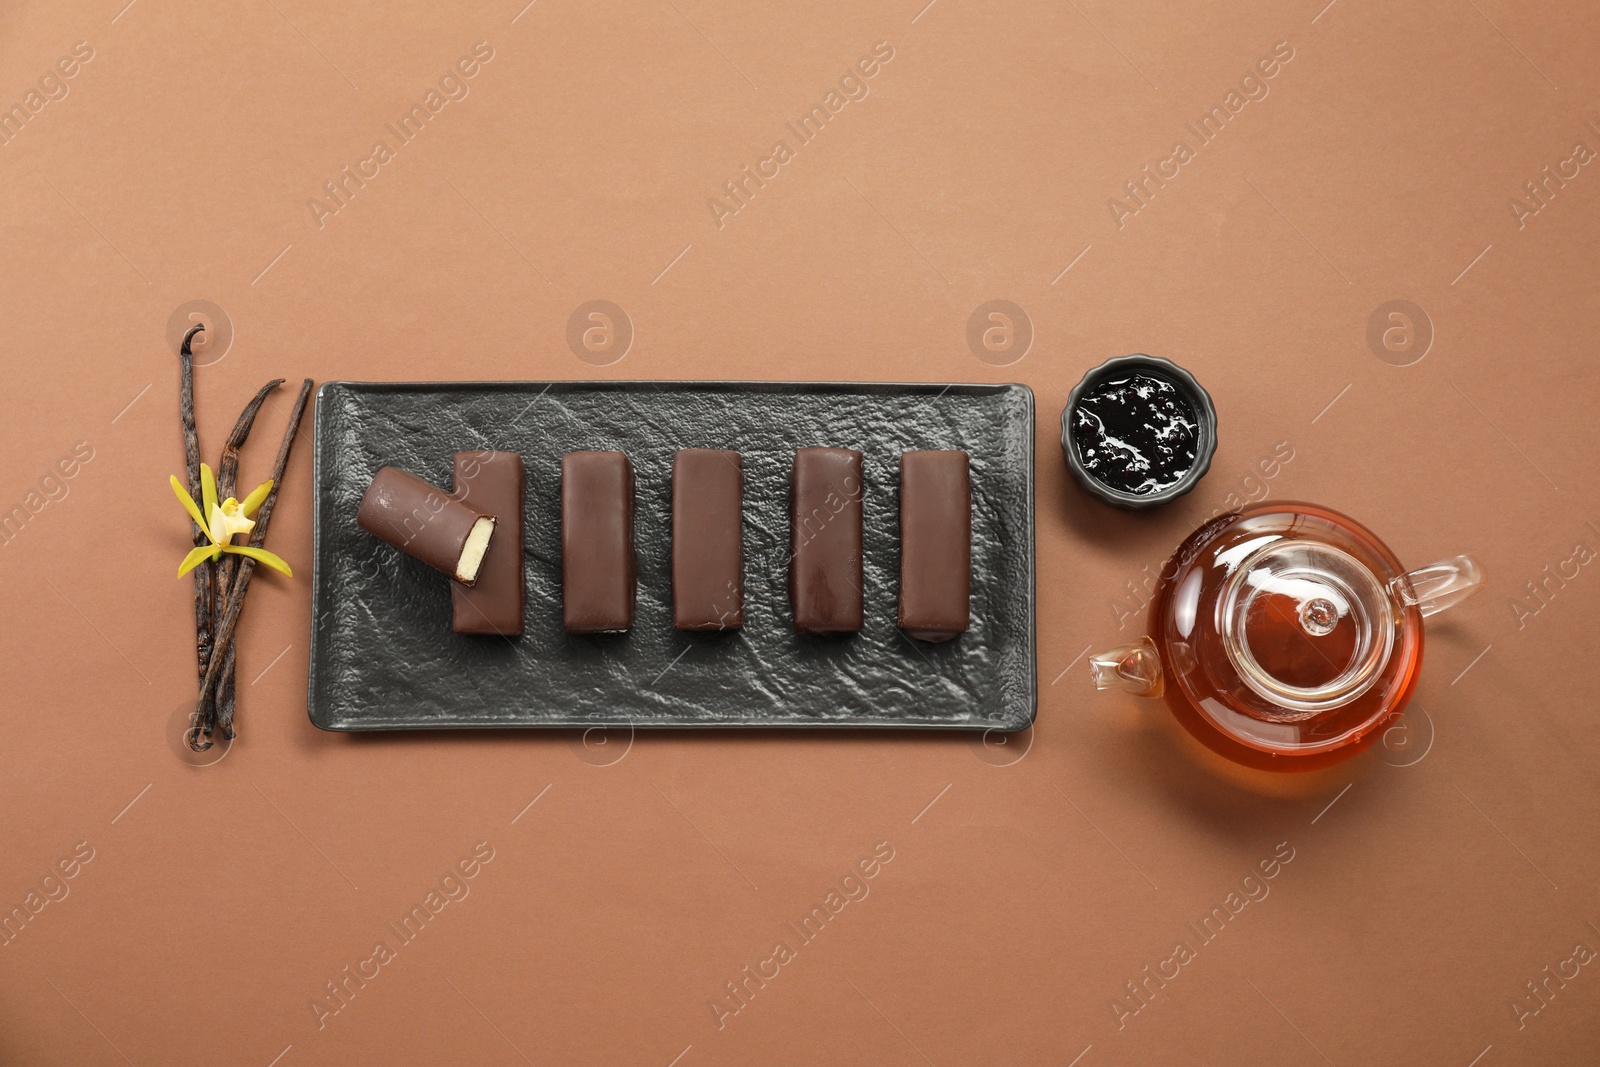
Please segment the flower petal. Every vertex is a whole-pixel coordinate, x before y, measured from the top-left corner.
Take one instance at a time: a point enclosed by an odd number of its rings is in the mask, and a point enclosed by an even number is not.
[[[213,502],[209,510],[209,520],[208,535],[213,542],[218,545],[224,545],[230,542],[232,533],[228,528],[228,521],[220,505]]]
[[[235,498],[230,497],[219,505],[218,512],[222,518],[224,532],[230,537],[235,534],[249,534],[255,525],[255,521],[245,516],[242,507]]]
[[[203,530],[207,530],[207,524],[195,502],[181,482],[175,476],[171,476],[169,480],[174,493],[199,528]]]
[[[253,515],[259,506],[263,503],[273,487],[274,482],[270,479],[261,484],[246,497],[240,506],[241,511],[246,515]]]
[[[202,463],[200,467],[201,483],[203,498],[201,502],[207,515],[211,514],[211,509],[217,505],[218,501],[216,480],[212,469],[206,464]]]
[[[209,544],[196,547],[189,552],[180,565],[177,576],[181,578],[200,563],[209,558],[213,559],[220,554],[220,547],[213,544]]]
[[[224,545],[221,551],[247,556],[280,571],[286,575],[292,577],[292,571],[286,561],[272,552],[262,549],[248,546]]]

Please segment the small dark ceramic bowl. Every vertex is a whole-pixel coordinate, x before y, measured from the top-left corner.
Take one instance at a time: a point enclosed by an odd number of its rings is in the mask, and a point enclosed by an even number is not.
[[[1110,359],[1089,371],[1072,391],[1062,415],[1062,446],[1068,466],[1085,491],[1105,502],[1123,508],[1137,510],[1165,504],[1191,491],[1209,469],[1216,446],[1217,415],[1210,396],[1194,377],[1181,367],[1166,359],[1140,354]],[[1173,385],[1194,411],[1199,429],[1194,464],[1176,484],[1155,493],[1135,494],[1115,489],[1098,480],[1085,468],[1070,430],[1070,417],[1083,394],[1109,376],[1138,372],[1162,379]]]

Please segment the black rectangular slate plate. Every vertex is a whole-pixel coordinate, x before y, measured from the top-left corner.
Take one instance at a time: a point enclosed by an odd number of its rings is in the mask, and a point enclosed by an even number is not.
[[[671,727],[896,727],[1019,730],[1031,725],[1036,711],[1033,467],[1034,397],[1024,385],[621,381],[617,382],[325,383],[315,408],[315,547],[308,703],[311,722],[327,730],[625,725]],[[525,633],[518,638],[454,635],[447,579],[360,529],[354,520],[361,495],[380,466],[397,465],[450,490],[453,453],[473,449],[518,451],[526,463]],[[787,589],[789,541],[788,477],[796,447],[844,446],[864,453],[864,630],[853,636],[803,637],[794,633]],[[572,636],[561,629],[559,474],[561,455],[576,450],[624,450],[636,465],[638,590],[635,626],[625,635]],[[973,500],[971,629],[950,643],[913,642],[895,626],[899,576],[898,461],[902,450],[963,449],[971,455]],[[670,475],[673,452],[689,446],[741,451],[745,473],[746,626],[736,633],[679,633],[672,628],[670,577]]]

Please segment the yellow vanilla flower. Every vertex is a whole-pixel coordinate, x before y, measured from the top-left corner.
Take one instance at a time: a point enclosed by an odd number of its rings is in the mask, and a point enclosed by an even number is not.
[[[188,553],[180,565],[177,576],[181,577],[203,561],[216,559],[223,553],[239,554],[258,561],[292,576],[290,566],[277,555],[263,549],[231,543],[235,534],[251,532],[256,522],[249,517],[265,500],[274,485],[271,480],[262,483],[241,502],[232,497],[219,502],[214,474],[207,464],[200,465],[203,511],[175,475],[169,479],[172,489],[190,517],[211,543],[198,546]]]

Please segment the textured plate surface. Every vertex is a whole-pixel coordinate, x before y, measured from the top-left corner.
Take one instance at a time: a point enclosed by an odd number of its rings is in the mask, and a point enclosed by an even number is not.
[[[1036,707],[1033,536],[1033,394],[1022,385],[860,384],[724,382],[329,383],[321,386],[316,407],[316,502],[309,711],[315,725],[330,730],[590,725],[944,727],[1017,730],[1032,724]],[[478,448],[521,452],[527,469],[525,561],[527,615],[521,638],[453,635],[447,580],[359,529],[354,520],[361,495],[378,467],[393,463],[449,490],[454,452]],[[794,449],[803,446],[846,446],[864,452],[865,629],[849,637],[800,637],[793,632],[787,587],[789,542],[788,479]],[[631,455],[637,476],[638,601],[634,629],[623,635],[570,636],[561,628],[559,462],[566,451],[615,449]],[[908,639],[895,626],[899,574],[898,459],[902,450],[956,448],[972,455],[972,628],[953,642],[931,646]],[[684,447],[728,448],[743,452],[745,476],[746,625],[723,634],[679,633],[672,628],[670,576],[670,471],[673,452]]]

